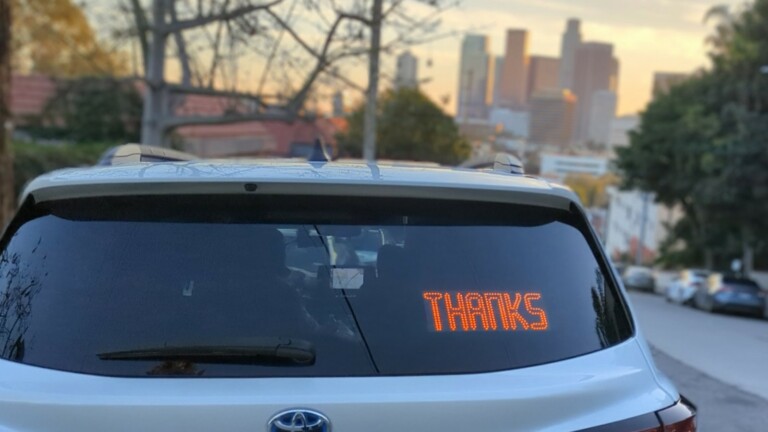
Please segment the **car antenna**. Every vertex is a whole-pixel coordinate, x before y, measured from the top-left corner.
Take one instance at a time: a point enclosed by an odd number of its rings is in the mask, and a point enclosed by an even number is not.
[[[314,145],[312,152],[308,158],[308,162],[328,162],[332,159],[328,153],[322,137],[318,136],[315,140]]]

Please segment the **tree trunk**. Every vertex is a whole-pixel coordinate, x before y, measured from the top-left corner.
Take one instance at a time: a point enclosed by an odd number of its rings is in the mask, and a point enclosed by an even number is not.
[[[9,127],[11,118],[9,105],[10,101],[11,55],[11,45],[10,41],[11,33],[11,11],[10,0],[0,0],[0,233],[13,216],[15,198],[14,187],[13,163],[11,141],[9,135]]]
[[[153,29],[147,68],[145,76],[146,87],[144,97],[141,137],[141,143],[147,145],[160,146],[164,145],[164,132],[163,127],[165,119],[163,108],[166,103],[164,90],[165,82],[164,78],[165,50],[167,35],[165,31],[165,19],[167,11],[168,0],[153,0]]]
[[[369,63],[369,81],[364,118],[363,156],[366,161],[370,162],[376,160],[376,130],[377,128],[376,121],[379,72],[380,41],[381,35],[382,13],[383,0],[374,0],[372,8],[371,45]]]

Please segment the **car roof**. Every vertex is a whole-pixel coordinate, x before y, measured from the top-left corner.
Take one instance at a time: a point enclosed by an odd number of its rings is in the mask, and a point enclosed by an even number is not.
[[[25,189],[21,199],[31,196],[38,202],[49,200],[101,196],[151,195],[174,194],[263,193],[304,195],[321,194],[349,196],[380,196],[474,200],[533,204],[567,209],[573,203],[579,204],[576,195],[566,187],[533,177],[486,170],[425,166],[412,163],[314,162],[266,159],[262,160],[237,160],[141,163],[68,169],[51,172],[35,179]]]

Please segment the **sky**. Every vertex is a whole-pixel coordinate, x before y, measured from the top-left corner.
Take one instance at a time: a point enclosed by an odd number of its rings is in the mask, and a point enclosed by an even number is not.
[[[496,55],[502,55],[504,48],[504,34],[506,28],[523,28],[529,30],[529,54],[559,56],[561,38],[568,18],[579,18],[582,22],[582,35],[585,41],[602,41],[614,44],[614,51],[620,62],[619,101],[618,111],[620,115],[637,113],[645,107],[650,98],[653,73],[657,71],[672,72],[692,72],[708,63],[706,46],[704,40],[712,28],[702,22],[707,9],[719,4],[737,6],[744,4],[742,0],[474,0],[464,0],[460,6],[444,13],[441,31],[455,30],[487,35],[490,39],[491,51]],[[422,89],[436,100],[445,95],[451,95],[448,111],[455,112],[461,35],[415,47],[411,50],[420,58],[419,71],[420,78],[432,78]],[[427,58],[432,58],[432,68],[425,67]],[[394,62],[390,60],[384,64],[394,68]]]
[[[692,72],[708,63],[705,39],[713,27],[702,22],[706,11],[716,5],[727,5],[735,8],[744,4],[744,0],[459,0],[460,5],[441,14],[442,23],[436,34],[449,35],[432,42],[415,46],[410,49],[419,59],[419,78],[429,81],[420,88],[441,105],[444,99],[449,101],[444,107],[449,113],[455,113],[461,40],[465,33],[483,34],[489,36],[492,55],[503,54],[505,29],[521,28],[529,30],[529,55],[559,56],[561,39],[568,18],[580,18],[582,35],[585,41],[599,41],[612,43],[620,64],[618,100],[618,115],[633,114],[643,110],[650,98],[654,72]],[[247,73],[238,80],[242,90],[251,92],[263,66],[259,60],[239,68]],[[343,66],[343,73],[364,88],[367,84],[367,67],[364,61],[358,61],[355,66]],[[96,25],[106,32],[109,26],[99,26],[98,11],[116,4],[118,0],[98,0],[86,9]],[[409,0],[404,4],[414,16],[422,16],[430,11],[413,0]],[[395,54],[382,58],[382,73],[394,76]],[[363,96],[359,91],[345,91],[346,105],[353,106],[360,102]],[[313,17],[312,12],[298,13],[311,21]],[[169,64],[169,73],[178,72],[178,67]],[[330,106],[330,92],[327,96],[321,104]],[[323,38],[314,37],[319,46]],[[387,35],[386,29],[383,36],[386,43]],[[385,80],[382,89],[388,85]]]

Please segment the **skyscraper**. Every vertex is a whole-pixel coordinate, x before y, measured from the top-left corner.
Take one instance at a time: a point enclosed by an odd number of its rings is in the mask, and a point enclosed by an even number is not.
[[[577,19],[568,19],[566,31],[562,37],[560,61],[559,82],[561,88],[574,89],[575,58],[576,52],[583,39],[580,31],[580,21]]]
[[[618,62],[613,55],[613,46],[607,43],[587,42],[580,45],[576,51],[574,66],[574,77],[573,90],[577,98],[575,136],[577,142],[585,142],[589,137],[592,103],[593,96],[597,91],[605,90],[616,91],[618,80]]]
[[[527,30],[519,29],[507,29],[506,42],[504,59],[503,76],[501,79],[501,105],[509,108],[520,109],[526,107],[528,62],[528,34]]]
[[[406,88],[416,88],[418,85],[418,59],[407,50],[397,57],[397,63],[395,77],[395,89]]]
[[[504,56],[496,56],[494,60],[494,72],[493,91],[493,95],[492,99],[493,103],[493,106],[498,107],[502,105],[501,88],[502,78],[504,75],[503,71],[504,69]]]
[[[343,117],[345,114],[343,92],[339,90],[334,93],[333,96],[332,107],[333,105],[333,117]]]
[[[603,145],[607,147],[611,145],[610,139],[612,122],[616,114],[617,102],[617,97],[615,92],[611,90],[599,90],[592,95],[590,107],[589,129],[587,137],[587,140],[595,144]]]
[[[487,36],[469,34],[464,37],[462,44],[458,87],[457,118],[461,120],[468,119],[486,118],[488,105],[491,101],[493,76],[492,59],[489,53],[489,42]]]
[[[684,81],[689,78],[689,74],[681,73],[656,72],[654,74],[652,94],[653,98],[666,93],[669,92],[670,88]]]
[[[547,89],[555,89],[559,88],[559,73],[560,63],[559,59],[553,57],[537,56],[530,56],[530,61],[528,74],[527,95],[529,101],[531,97],[536,91]]]
[[[551,89],[540,90],[534,93],[530,101],[529,141],[534,144],[545,145],[555,145],[563,148],[567,146],[571,139],[576,101],[576,97],[567,89]]]

